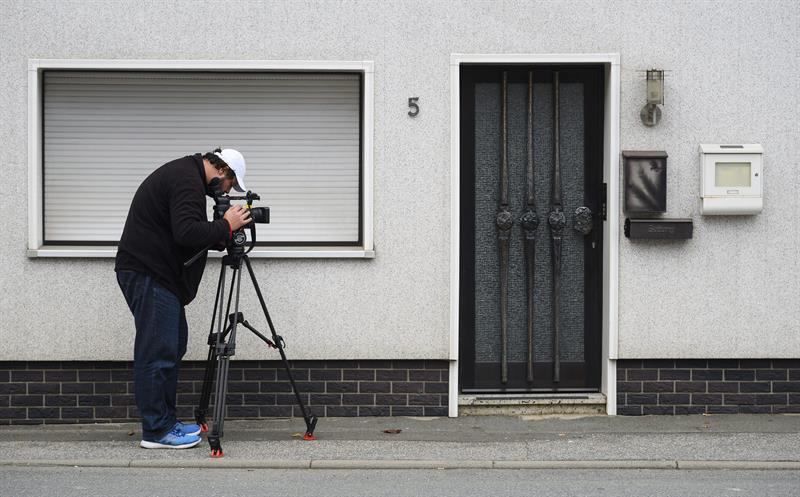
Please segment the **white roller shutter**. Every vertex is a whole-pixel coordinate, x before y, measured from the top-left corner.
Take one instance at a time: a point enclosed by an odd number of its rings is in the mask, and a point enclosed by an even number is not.
[[[218,146],[241,150],[247,162],[246,185],[263,198],[258,204],[271,207],[271,224],[259,226],[259,241],[304,244],[354,245],[360,240],[360,78],[359,74],[131,72],[46,71],[44,79],[43,107],[44,167],[44,238],[50,244],[77,244],[83,242],[118,242],[133,194],[142,180],[157,167],[180,156],[211,151]]]

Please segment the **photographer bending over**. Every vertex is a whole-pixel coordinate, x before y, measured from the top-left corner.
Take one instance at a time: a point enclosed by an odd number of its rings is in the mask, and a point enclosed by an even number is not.
[[[136,335],[134,349],[134,383],[136,404],[142,419],[142,439],[140,445],[146,448],[187,448],[196,446],[200,441],[198,424],[184,424],[177,419],[175,411],[177,383],[180,363],[186,351],[188,331],[184,307],[194,299],[205,268],[206,253],[187,268],[182,265],[197,252],[210,245],[224,245],[233,232],[251,221],[249,211],[240,205],[234,205],[225,213],[223,219],[208,222],[205,197],[213,192],[212,187],[217,187],[227,194],[232,188],[240,192],[244,191],[245,160],[238,151],[232,149],[216,150],[210,153],[188,156],[168,162],[154,171],[142,182],[133,198],[118,248],[115,266],[117,280],[135,320]]]

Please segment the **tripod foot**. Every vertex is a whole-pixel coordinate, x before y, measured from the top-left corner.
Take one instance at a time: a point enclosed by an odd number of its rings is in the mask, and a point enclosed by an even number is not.
[[[314,432],[318,419],[316,416],[310,416],[305,419],[307,431],[306,431],[302,439],[307,441],[316,440],[316,437],[314,436]]]
[[[208,432],[209,426],[207,422],[206,415],[206,409],[195,408],[195,418],[196,424],[200,425],[201,433],[205,433]]]
[[[208,439],[210,444],[211,450],[211,458],[220,458],[224,456],[221,446],[220,442],[219,437],[209,437]]]

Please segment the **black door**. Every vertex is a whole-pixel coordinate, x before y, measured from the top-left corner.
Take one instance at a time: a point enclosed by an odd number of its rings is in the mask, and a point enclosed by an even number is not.
[[[600,380],[602,299],[603,147],[603,66],[465,66],[461,69],[460,136],[461,149],[460,222],[460,383],[462,392],[518,392],[599,391]]]

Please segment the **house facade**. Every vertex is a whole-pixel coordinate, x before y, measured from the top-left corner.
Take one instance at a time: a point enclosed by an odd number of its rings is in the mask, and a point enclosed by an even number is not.
[[[800,101],[800,10],[792,2],[409,2],[58,3],[3,1],[0,6],[12,29],[0,33],[3,87],[1,111],[7,191],[0,201],[7,229],[0,252],[0,424],[136,420],[132,386],[133,322],[113,273],[115,249],[132,195],[146,174],[172,159],[221,147],[238,148],[247,159],[247,187],[261,197],[252,205],[270,207],[270,222],[259,225],[251,263],[274,325],[284,339],[304,401],[319,416],[453,416],[486,412],[543,412],[558,406],[614,414],[800,413],[800,237],[792,222],[800,216],[800,130],[795,118]],[[229,375],[227,416],[245,418],[299,415],[276,352],[244,329],[239,335]],[[180,415],[190,416],[200,397],[222,258],[210,256],[198,297],[186,308],[190,337],[178,396]],[[253,286],[244,275],[239,308],[254,328],[270,331]]]

